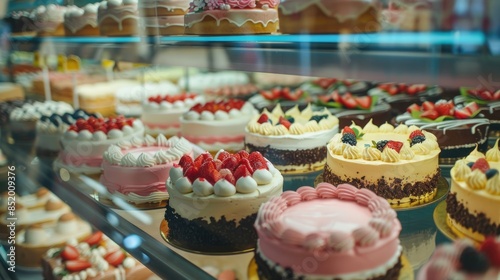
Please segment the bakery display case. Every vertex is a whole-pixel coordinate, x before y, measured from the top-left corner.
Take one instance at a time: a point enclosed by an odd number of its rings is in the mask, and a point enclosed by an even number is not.
[[[439,246],[467,233],[458,234],[445,220],[452,211],[454,224],[460,224],[464,215],[474,220],[459,198],[476,187],[489,196],[486,207],[474,196],[474,206],[489,215],[473,239],[480,244],[490,232],[499,235],[496,215],[487,206],[498,207],[497,129],[495,125],[498,94],[498,24],[492,19],[488,27],[487,0],[472,13],[446,8],[450,1],[439,1],[443,6],[436,10],[436,3],[415,7],[407,1],[383,1],[382,21],[373,15],[378,8],[369,4],[363,13],[343,11],[354,19],[344,20],[338,14],[328,30],[321,26],[331,15],[297,24],[294,19],[333,8],[334,4],[295,10],[296,0],[276,1],[261,0],[249,9],[213,1],[208,4],[185,5],[178,9],[167,8],[166,1],[109,1],[105,6],[84,1],[13,3],[9,11],[30,10],[34,13],[9,13],[10,30],[15,34],[6,38],[5,79],[26,85],[25,101],[10,101],[24,95],[12,83],[0,88],[1,109],[0,166],[4,206],[11,197],[19,202],[13,213],[2,211],[1,227],[8,228],[9,216],[19,228],[0,233],[2,241],[0,279],[93,279],[94,269],[126,279],[237,279],[282,278],[313,274],[304,261],[313,258],[317,269],[329,270],[326,259],[342,256],[344,248],[369,255],[380,253],[367,248],[387,248],[382,279],[417,279],[418,272],[433,269],[425,265]],[[315,218],[281,213],[294,204],[306,214],[309,200],[342,205],[354,213],[370,213],[365,222],[371,226],[351,235],[312,236],[294,232],[294,228],[321,226]],[[235,14],[228,18],[265,11],[253,23],[229,21],[219,29],[205,19],[229,10]],[[62,251],[43,252],[43,270],[38,261],[22,259],[52,240]],[[65,21],[53,26],[41,23],[47,13]],[[433,125],[437,121],[466,121],[466,127]],[[310,250],[335,250],[322,260]],[[278,15],[287,25],[282,34],[276,32]],[[8,236],[23,236],[13,251]],[[186,36],[177,25],[182,18],[188,20]],[[318,210],[319,214],[334,219],[340,213]],[[106,252],[85,262],[81,256]],[[257,235],[266,248],[255,250]],[[79,239],[60,242],[64,233]],[[278,224],[278,212],[291,223]],[[268,21],[257,29],[254,25],[264,18]],[[48,4],[67,5],[64,17],[60,7]],[[106,242],[91,239],[102,233]],[[346,263],[344,273],[355,269]],[[362,192],[344,182],[370,191]],[[55,215],[48,224],[42,218]],[[25,16],[23,27],[15,25]],[[287,257],[296,253],[302,260]],[[454,208],[447,213],[446,202]],[[48,191],[53,199],[43,198]],[[278,200],[281,191],[289,191]],[[76,272],[78,276],[64,276]]]

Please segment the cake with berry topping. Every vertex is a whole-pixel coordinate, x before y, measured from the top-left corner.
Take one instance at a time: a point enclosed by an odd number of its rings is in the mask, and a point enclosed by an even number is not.
[[[193,159],[186,155],[182,157],[178,165],[170,169],[170,175],[167,181],[167,188],[170,198],[166,209],[165,218],[169,225],[168,239],[186,249],[204,252],[233,252],[254,248],[257,236],[253,227],[258,209],[262,203],[281,194],[283,186],[283,177],[277,169],[258,152],[253,152],[249,154],[244,150],[234,154],[221,150],[213,157],[208,153],[204,153]]]
[[[156,139],[148,134],[145,138],[139,137],[133,138],[128,141],[123,141],[116,145],[111,145],[104,154],[104,159],[102,165],[103,173],[101,176],[100,181],[108,190],[113,195],[139,206],[144,207],[150,206],[154,207],[162,205],[168,198],[165,183],[169,175],[169,171],[180,159],[184,155],[192,156],[193,152],[191,143],[184,139],[175,136],[169,139],[160,134]]]
[[[415,126],[401,125],[395,128],[391,125],[386,123],[379,127],[370,122],[362,128],[354,124],[350,127],[344,127],[341,132],[335,135],[327,146],[328,154],[323,176],[325,181],[334,184],[349,183],[359,188],[367,188],[388,200],[392,207],[407,207],[424,203],[433,199],[437,192],[437,186],[440,175],[440,171],[438,163],[438,158],[440,151],[436,137],[432,134]]]
[[[180,117],[180,135],[192,143],[199,146],[203,149],[215,153],[221,149],[232,151],[237,151],[244,148],[245,127],[250,120],[257,112],[250,103],[240,100],[231,99],[224,101],[211,101],[204,104],[196,104]]]
[[[287,111],[283,112],[279,104],[270,112],[266,108],[260,115],[253,118],[248,124],[246,128],[245,141],[245,146],[248,151],[258,151],[265,157],[272,162],[275,167],[283,173],[300,173],[321,170],[326,162],[326,145],[331,138],[338,132],[338,119],[325,109],[322,111],[313,111],[310,105],[300,111],[298,105]]]
[[[312,94],[324,94],[330,92],[336,91],[340,93],[344,93],[349,92],[355,95],[366,95],[366,93],[369,88],[370,83],[368,82],[349,79],[325,78],[318,78],[304,84],[300,87]]]
[[[127,141],[136,138],[142,138],[144,134],[144,126],[140,120],[119,116],[105,119],[90,117],[87,119],[78,119],[75,124],[70,126],[61,139],[61,144],[63,149],[54,163],[55,168],[64,168],[71,172],[89,174],[97,174],[101,173],[101,166],[104,152],[113,144],[118,144],[123,141]]]
[[[499,175],[500,165],[500,153],[497,140],[494,147],[489,150],[484,155],[476,150],[464,159],[458,160],[451,170],[451,187],[450,192],[446,200],[447,223],[454,232],[459,236],[464,236],[479,241],[483,241],[485,237],[492,235],[500,235],[500,213],[498,209],[500,205],[500,179]]]
[[[460,279],[488,280],[499,279],[500,275],[500,237],[490,236],[478,246],[468,239],[457,239],[453,243],[443,244],[439,246],[427,264],[419,271],[417,279],[422,280]]]
[[[309,99],[308,93],[300,88],[291,89],[290,87],[277,87],[267,90],[260,90],[258,94],[253,96],[249,100],[257,109],[261,110],[265,108],[270,109],[278,104],[285,108],[289,108],[294,106],[297,104],[306,104]]]
[[[43,277],[48,280],[77,279],[98,280],[127,279],[147,279],[153,275],[152,272],[127,253],[114,242],[100,232],[96,232],[84,241],[79,243],[76,239],[69,240],[64,247],[51,249],[46,253],[42,259]]]
[[[180,131],[180,117],[194,105],[200,103],[204,103],[204,99],[203,97],[193,93],[182,93],[180,94],[167,95],[163,96],[159,95],[150,97],[148,99],[143,105],[143,113],[141,119],[144,125],[145,125],[146,133],[153,135],[163,134],[169,136],[177,135]]]
[[[273,198],[260,207],[255,225],[258,235],[258,239],[255,258],[258,267],[257,271],[260,279],[398,279],[402,266],[401,259],[402,249],[399,239],[401,225],[396,217],[396,213],[385,200],[366,189],[360,189],[348,184],[333,185],[326,183],[320,183],[315,188],[307,186],[301,187],[295,191],[286,191],[281,196]]]
[[[409,126],[417,126],[435,135],[441,149],[440,162],[444,164],[452,164],[458,159],[467,156],[477,144],[482,152],[486,149],[490,122],[480,114],[479,106],[474,102],[460,104],[456,104],[452,101],[440,100],[434,103],[427,100],[420,105],[414,104],[407,108],[407,112],[396,117],[395,123],[403,123]]]
[[[329,93],[316,96],[316,105],[320,107],[327,107],[335,116],[339,118],[339,127],[349,126],[352,122],[356,122],[360,126],[366,125],[370,119],[376,125],[381,125],[391,119],[391,107],[385,103],[379,103],[377,97],[365,96],[354,96],[349,92],[341,94],[337,90]]]
[[[500,130],[500,89],[496,89],[478,88],[476,89],[464,87],[460,89],[461,94],[460,98],[456,98],[456,100],[464,99],[468,102],[475,102],[479,105],[481,114],[490,120],[490,131],[497,134]]]
[[[277,11],[279,0],[261,0],[257,1],[253,0],[195,0],[191,2],[189,11],[185,16],[185,34],[211,35],[234,34],[255,34],[276,33],[279,28],[278,11]]]
[[[46,253],[49,249],[61,247],[65,245],[68,240],[75,239],[82,241],[90,235],[92,231],[91,226],[86,222],[79,219],[72,213],[67,213],[60,216],[56,223],[48,224],[33,224],[22,230],[16,234],[16,260],[18,265],[25,267],[40,267],[40,260]]]

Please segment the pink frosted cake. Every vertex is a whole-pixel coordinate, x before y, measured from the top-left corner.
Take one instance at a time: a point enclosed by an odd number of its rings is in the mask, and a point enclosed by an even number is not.
[[[320,183],[316,188],[304,186],[295,191],[286,191],[280,197],[272,198],[259,209],[255,226],[259,237],[255,255],[260,279],[397,279],[402,266],[400,260],[402,248],[398,237],[402,227],[396,217],[396,213],[385,200],[366,189],[359,190],[352,185],[342,184],[336,187],[327,183]]]
[[[106,186],[110,193],[134,204],[138,205],[155,206],[160,205],[168,199],[168,194],[166,190],[165,183],[168,178],[169,171],[179,160],[184,154],[192,156],[192,144],[183,138],[173,137],[167,140],[161,133],[156,139],[149,135],[144,138],[134,138],[129,141],[123,141],[116,145],[112,145],[104,154],[104,158],[102,166],[103,173],[100,179],[101,183]]]

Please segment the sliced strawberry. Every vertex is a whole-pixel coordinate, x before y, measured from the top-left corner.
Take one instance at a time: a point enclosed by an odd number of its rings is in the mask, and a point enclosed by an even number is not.
[[[475,102],[471,102],[464,106],[466,107],[463,108],[467,109],[467,111],[471,114],[473,114],[480,109],[478,104]]]
[[[493,100],[499,100],[500,98],[500,89],[496,91],[495,92],[493,95]]]
[[[479,250],[484,253],[487,257],[490,263],[493,267],[500,268],[500,242],[497,242],[495,237],[493,236],[488,236],[481,245]]]
[[[257,121],[260,125],[261,124],[268,122],[269,118],[267,114],[261,114],[261,115]]]
[[[211,153],[205,152],[201,154],[194,160],[193,164],[197,167],[199,168],[205,160],[210,159],[212,159]]]
[[[216,170],[220,170],[222,166],[222,161],[218,159],[214,159],[213,162],[215,164],[215,168]]]
[[[326,89],[333,85],[337,80],[338,79],[332,78],[319,78],[321,79],[317,79],[314,83],[315,83],[321,87],[321,88]]]
[[[345,126],[342,131],[342,134],[351,134],[355,136],[356,136],[354,131],[351,127],[347,126]]]
[[[192,165],[187,168],[189,169],[185,169],[184,173],[183,175],[188,178],[191,183],[193,183],[198,177],[198,168],[196,166]]]
[[[390,86],[392,87],[388,88],[387,92],[391,95],[395,95],[399,93],[398,87],[396,86]]]
[[[414,95],[419,93],[423,90],[421,86],[422,85],[411,85],[407,88],[406,92],[410,95]]]
[[[474,170],[479,169],[481,172],[486,173],[490,167],[486,159],[484,158],[480,158],[476,160],[476,162],[472,165],[471,170]]]
[[[80,256],[80,255],[77,249],[74,247],[70,245],[66,245],[62,250],[60,254],[61,258],[66,261],[71,260],[75,260],[79,258]]]
[[[262,169],[267,169],[267,163],[266,161],[260,152],[256,151],[255,151],[250,154],[248,159],[253,169],[253,170]]]
[[[288,91],[283,90],[282,93],[282,97],[286,99],[291,101],[295,101],[299,99],[303,94],[304,92],[300,89],[298,89],[294,91],[286,90]],[[287,87],[286,89],[288,89]]]
[[[318,96],[318,98],[321,102],[326,103],[330,102],[332,100],[331,95],[322,95]]]
[[[239,163],[239,165],[244,165],[251,174],[252,174],[254,170],[253,169],[253,168],[248,159],[249,158],[242,158]]]
[[[193,165],[193,161],[192,157],[186,154],[184,155],[183,155],[179,161],[179,165],[185,170],[190,166]]]
[[[370,109],[370,108],[372,104],[372,97],[370,96],[363,96],[361,97],[357,97],[355,98],[356,102],[360,108],[365,109]]]
[[[192,107],[191,108],[190,110],[195,112],[200,113],[203,111],[203,104],[197,103],[199,104],[197,104]]]
[[[200,177],[208,179],[208,177],[212,172],[212,171],[216,170],[216,167],[214,162],[210,160],[203,163],[200,167],[198,173],[198,177]]]
[[[225,168],[223,168],[219,170],[219,174],[223,177],[227,175],[228,174],[232,174],[232,170]]]
[[[463,108],[459,109],[455,109],[454,112],[454,117],[458,119],[467,119],[471,117],[471,115],[470,111],[466,108]]]
[[[416,130],[414,131],[410,134],[409,139],[412,139],[416,137],[417,136],[421,136],[425,137],[425,136],[421,130]]]
[[[284,126],[288,129],[290,128],[291,124],[291,122],[286,119],[282,116],[280,116],[279,121],[278,123]]]
[[[340,96],[339,101],[344,107],[348,109],[352,109],[356,108],[357,104],[356,100],[349,94],[350,95],[346,94],[342,96]]]
[[[435,103],[435,110],[437,111],[440,116],[446,116],[444,115],[450,116],[454,115],[453,114],[454,105],[453,104],[451,101],[440,100]]]
[[[235,181],[242,177],[251,176],[251,174],[248,169],[247,169],[245,165],[239,165],[237,169],[234,172]]]
[[[223,161],[227,158],[231,157],[231,154],[229,152],[225,151],[220,151],[217,155],[217,159],[221,161]]]
[[[211,171],[211,173],[207,174],[209,175],[205,177],[209,183],[210,182],[213,185],[222,178],[221,177],[220,172],[215,169],[216,170]]]
[[[426,110],[428,111],[424,111],[421,115],[421,118],[427,118],[433,120],[434,120],[439,117],[439,113],[435,110]]]
[[[240,159],[247,158],[249,157],[249,153],[245,150],[241,150],[236,153],[242,158]]]
[[[340,102],[341,95],[336,91],[335,91],[331,93],[331,99],[335,102]]]
[[[382,90],[387,92],[393,85],[393,83],[385,83],[383,84],[379,84],[377,87]]]
[[[493,93],[488,90],[484,90],[484,91],[479,92],[478,97],[482,99],[483,100],[489,101],[493,99]]]
[[[117,250],[108,254],[104,256],[104,258],[109,264],[114,266],[116,267],[122,264],[126,256],[124,252],[120,249]]]
[[[78,272],[89,268],[93,265],[91,263],[85,260],[73,260],[65,262],[66,271],[67,270],[70,272]]]
[[[222,163],[221,169],[227,169],[232,171],[235,170],[238,165],[239,160],[234,156],[232,156],[230,157],[225,159]]]
[[[408,85],[403,83],[398,83],[397,86],[399,91],[402,92],[406,92],[408,87]]]
[[[97,231],[87,238],[85,241],[87,243],[91,246],[93,246],[99,244],[102,239],[103,235],[104,234],[100,231]]]
[[[425,101],[424,103],[423,101],[422,107],[424,111],[435,110],[435,106],[434,103],[433,103],[429,101]]]
[[[407,112],[412,113],[410,112],[416,111],[420,111],[421,107],[418,104],[414,103],[407,108]]]
[[[81,130],[82,127],[87,124],[85,120],[83,119],[78,119],[75,123],[76,126]]]
[[[72,131],[79,132],[79,128],[74,124],[72,125],[70,125],[70,128],[69,126],[68,131]]]
[[[280,94],[275,91],[273,91],[261,90],[260,93],[264,98],[270,100],[274,100],[278,98]]]
[[[398,141],[394,141],[390,140],[390,142],[389,140],[385,146],[385,148],[390,148],[395,150],[399,153],[402,147],[403,147],[403,143]]]
[[[235,185],[236,181],[234,175],[232,173],[228,173],[228,174],[221,175],[221,178],[226,180],[230,183],[234,185]]]

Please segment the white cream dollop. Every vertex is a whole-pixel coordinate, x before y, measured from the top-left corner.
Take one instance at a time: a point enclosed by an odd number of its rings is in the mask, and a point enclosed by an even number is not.
[[[194,194],[201,197],[205,197],[210,195],[214,193],[214,188],[208,181],[203,178],[197,178],[193,183],[193,190]]]
[[[128,125],[126,125],[121,128],[123,129],[121,129],[124,135],[130,135],[134,133],[134,129],[130,126]]]
[[[137,159],[137,161],[136,166],[141,167],[151,167],[155,166],[156,161],[153,158],[153,157],[146,153],[141,153]]]
[[[163,134],[159,134],[156,139],[157,145],[157,146],[162,147],[169,147],[169,143],[167,139]]]
[[[108,133],[108,137],[111,139],[117,139],[123,137],[123,132],[121,130],[115,129],[111,129]]]
[[[102,131],[95,131],[93,134],[92,140],[93,139],[95,141],[102,141],[107,139],[107,135]]]
[[[78,140],[91,140],[93,138],[93,134],[88,130],[84,129],[86,130],[81,130],[78,134]]]
[[[172,167],[169,171],[169,177],[172,183],[175,183],[179,178],[183,177],[183,171],[182,167],[178,166],[176,167]]]
[[[129,154],[124,155],[120,162],[120,165],[127,167],[132,167],[136,166],[136,162],[137,160],[133,154],[131,153],[127,153]]]
[[[255,180],[258,185],[263,185],[271,183],[273,176],[267,169],[256,169],[252,175],[252,178]]]
[[[176,190],[183,194],[185,194],[193,192],[193,186],[187,177],[182,176],[175,181],[174,185]]]
[[[241,177],[237,180],[236,185],[236,190],[238,193],[242,193],[245,194],[254,192],[257,188],[257,183],[253,178],[249,176],[244,176],[246,177]]]
[[[27,244],[36,245],[43,244],[48,237],[47,234],[46,230],[43,228],[36,228],[30,227],[26,229],[25,234],[25,243]]]
[[[201,114],[200,119],[206,121],[210,121],[215,119],[215,118],[214,114],[208,111],[203,111]]]
[[[236,190],[235,186],[228,181],[224,179],[221,179],[215,183],[214,188],[214,193],[216,196],[223,197],[228,197],[234,195],[236,192]]]

